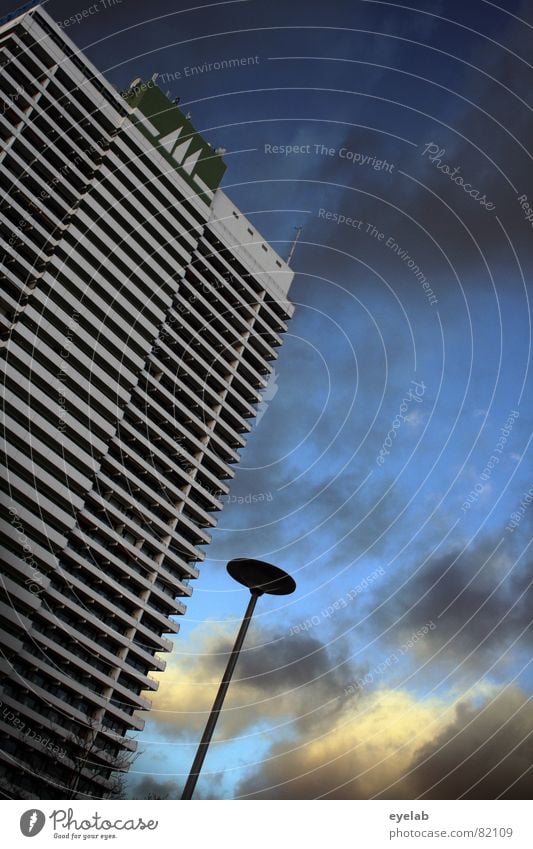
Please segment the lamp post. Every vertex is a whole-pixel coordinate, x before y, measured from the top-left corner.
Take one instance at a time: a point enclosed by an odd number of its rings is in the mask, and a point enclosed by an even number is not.
[[[243,644],[249,627],[258,598],[263,594],[284,595],[292,593],[296,587],[295,581],[283,569],[256,559],[238,558],[230,561],[227,566],[227,570],[231,576],[240,583],[249,588],[251,594],[236,640],[230,656],[201,740],[198,747],[189,775],[182,794],[182,800],[188,800],[192,798],[223,703]]]

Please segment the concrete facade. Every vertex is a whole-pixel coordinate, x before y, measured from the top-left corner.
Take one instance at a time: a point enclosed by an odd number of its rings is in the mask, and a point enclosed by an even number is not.
[[[2,153],[0,166],[7,189],[1,194],[0,225],[5,246],[1,266],[0,321],[4,394],[2,559],[4,563],[0,603],[0,640],[2,647],[0,785],[8,798],[107,798],[117,793],[117,775],[126,769],[137,744],[130,734],[144,727],[139,713],[150,708],[149,693],[159,685],[149,672],[165,669],[160,654],[173,646],[166,634],[175,633],[200,562],[237,462],[293,309],[287,298],[293,273],[218,186],[224,163],[152,81],[140,81],[121,97],[39,6],[0,27]]]

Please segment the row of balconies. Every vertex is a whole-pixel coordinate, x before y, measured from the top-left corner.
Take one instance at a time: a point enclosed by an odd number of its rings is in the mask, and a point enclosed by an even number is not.
[[[266,309],[265,323],[284,333],[287,329],[286,321],[291,317],[287,312],[284,304],[279,302],[272,298],[264,284],[261,274],[255,275],[249,271],[239,259],[239,245],[224,245],[210,228],[206,228],[199,244],[199,252],[211,262],[223,277],[228,277],[235,282],[237,291],[247,295],[247,299],[258,300]]]
[[[31,232],[33,239],[38,241],[40,236],[40,248],[54,246],[64,227],[62,219],[56,215],[54,210],[48,209],[39,196],[30,194],[27,181],[21,180],[16,183],[12,182],[3,197],[0,207],[1,211],[16,229],[21,229],[22,224],[22,232],[26,232],[29,228],[31,216],[34,228]]]
[[[37,667],[41,672],[46,673],[54,680],[70,682],[76,693],[84,694],[88,691],[100,696],[105,695],[105,699],[113,700],[113,704],[129,716],[132,708],[136,710],[150,710],[151,702],[140,694],[142,685],[137,679],[133,686],[137,692],[116,680],[117,667],[109,667],[104,671],[95,665],[94,660],[87,651],[83,658],[77,650],[79,647],[72,645],[68,648],[56,641],[56,633],[52,632],[47,636],[43,634],[34,634],[30,645],[21,652],[20,661],[27,663],[29,667]],[[34,677],[30,674],[28,680],[33,681]],[[71,674],[66,673],[73,669]]]
[[[252,320],[246,322],[227,304],[220,310],[220,303],[210,303],[205,294],[200,292],[197,287],[197,281],[202,279],[198,271],[189,268],[180,286],[179,295],[186,310],[182,313],[186,317],[193,309],[201,317],[203,324],[208,326],[210,330],[214,328],[224,341],[240,353],[239,359],[245,358],[251,367],[259,374],[264,370],[267,361],[277,358],[276,352],[254,332]],[[218,301],[222,299],[217,289]],[[196,279],[195,285],[190,281]]]
[[[79,257],[84,265],[77,270],[81,279],[85,281],[91,292],[97,284],[106,300],[107,310],[111,304],[116,313],[120,313],[124,332],[124,325],[136,331],[149,342],[150,349],[159,331],[160,324],[164,321],[165,311],[152,300],[147,298],[147,293],[153,291],[154,281],[146,273],[132,263],[125,252],[118,245],[114,245],[112,253],[108,252],[109,236],[104,238],[100,228],[94,226],[86,211],[80,209],[65,236],[65,242],[71,245],[73,257]],[[70,255],[67,263],[71,263]]]
[[[23,491],[34,499],[38,506],[41,496],[45,496],[62,511],[67,515],[75,516],[75,510],[80,508],[83,504],[84,488],[78,483],[74,484],[73,479],[60,478],[47,456],[40,454],[35,446],[31,445],[29,450],[24,451],[4,440],[0,439],[0,450],[5,451],[5,456],[9,456],[9,468],[5,475],[5,481],[8,488],[12,487],[17,490]],[[60,463],[60,456],[58,451],[58,460]],[[47,471],[46,466],[52,471]]]
[[[193,357],[190,347],[185,344],[184,340],[177,341],[175,335],[171,335],[167,332],[163,338],[159,338],[156,345],[149,359],[164,363],[169,370],[176,366],[185,368],[197,381],[202,391],[210,391],[214,397],[218,397],[220,393],[225,392],[225,405],[242,418],[252,417],[256,413],[250,403],[246,400],[250,394],[250,389],[246,389],[246,396],[238,391],[233,384],[231,371],[225,361],[212,355],[208,363],[202,355],[205,352],[197,346]],[[260,397],[254,395],[252,403]]]
[[[150,345],[149,341],[137,333],[133,328],[129,328],[128,345],[124,345],[124,326],[122,316],[105,298],[105,289],[96,279],[83,285],[81,277],[77,281],[74,272],[76,266],[71,257],[66,257],[62,272],[60,269],[61,261],[58,255],[50,265],[50,273],[45,273],[42,286],[34,291],[35,302],[39,304],[40,311],[53,323],[56,315],[64,319],[76,315],[77,325],[76,341],[85,353],[90,353],[90,342],[95,360],[104,370],[106,359],[117,374],[124,372],[127,382],[131,382],[142,367]],[[101,332],[95,337],[95,327],[101,327]],[[89,299],[87,293],[89,285],[91,294]]]
[[[157,394],[158,380],[148,383],[146,371],[133,391],[129,409],[140,427],[146,425],[147,431],[160,437],[167,446],[169,437],[173,448],[169,453],[181,454],[189,464],[195,465],[194,458],[200,453],[206,453],[208,465],[207,474],[213,484],[218,483],[218,479],[232,477],[233,473],[227,462],[221,459],[219,453],[207,448],[207,436],[211,437],[211,432],[207,432],[206,424],[192,419],[188,408],[182,404],[176,404],[176,399],[168,392]],[[217,441],[219,449],[227,453],[227,446]],[[236,459],[231,455],[232,462]]]
[[[92,646],[96,653],[103,656],[104,651],[111,655],[116,654],[115,663],[128,647],[147,662],[147,668],[157,668],[154,653],[162,651],[169,651],[172,646],[170,640],[156,635],[136,621],[132,624],[117,622],[108,614],[111,624],[78,605],[54,592],[50,603],[55,605],[48,610],[39,610],[40,626],[33,626],[49,637],[55,628],[68,631],[73,640],[81,640]]]
[[[202,515],[211,510],[221,510],[223,505],[209,488],[209,484],[205,485],[195,478],[190,478],[184,490],[177,487],[169,480],[162,480],[152,467],[142,463],[139,456],[126,454],[112,442],[109,453],[103,460],[102,471],[126,490],[138,493],[139,502],[145,507],[149,507],[150,501],[155,501],[159,508],[167,511],[171,510],[171,515],[175,515],[176,504],[185,501],[190,504],[193,510],[198,506],[203,511]],[[218,484],[217,492],[221,489],[225,494],[230,490],[223,484]]]
[[[12,336],[7,344],[8,358],[8,380],[15,382],[27,380],[31,389],[35,386],[48,395],[50,404],[56,413],[56,428],[70,436],[78,428],[82,444],[90,445],[93,434],[106,442],[115,431],[117,418],[121,413],[121,409],[79,373],[74,374],[75,360],[72,355],[73,367],[59,379],[58,374],[58,355],[45,345],[43,341],[34,336],[25,329],[17,328],[17,334]],[[50,387],[55,387],[58,394],[54,397],[50,392]]]
[[[218,448],[217,455],[223,457],[225,464],[239,462],[239,456],[234,449],[243,447],[245,443],[243,437],[223,422],[218,415],[208,409],[202,402],[190,398],[184,393],[182,398],[175,396],[167,389],[150,375],[144,372],[139,379],[139,389],[148,393],[163,409],[176,410],[176,414],[182,418],[184,429],[201,438],[210,435]],[[207,424],[214,421],[214,426]],[[205,418],[201,417],[205,413]]]
[[[168,328],[164,343],[173,351],[177,351],[179,358],[194,368],[201,367],[206,370],[206,381],[211,371],[216,371],[230,387],[230,391],[248,405],[260,401],[258,389],[266,386],[266,382],[262,376],[254,372],[246,363],[238,362],[238,354],[228,349],[222,337],[214,332],[197,333],[194,327],[188,326],[186,318],[182,316]],[[171,311],[171,317],[175,320],[176,306]]]
[[[223,291],[225,295],[231,298],[231,304],[234,309],[238,310],[243,317],[252,317],[257,325],[256,330],[260,336],[269,339],[272,347],[280,346],[281,342],[279,334],[287,331],[287,325],[265,302],[266,291],[262,285],[261,278],[258,282],[262,288],[256,293],[247,282],[249,275],[243,268],[239,274],[239,266],[232,265],[215,249],[210,238],[211,233],[207,230],[199,243],[197,257],[195,263],[196,271],[203,265],[202,275],[206,275],[209,280],[213,281],[215,291]],[[240,246],[236,246],[232,249],[237,252]]]
[[[3,479],[0,484],[1,490],[9,497],[21,526],[25,529],[24,533],[44,546],[62,548],[66,541],[66,535],[73,525],[75,518],[70,507],[68,512],[54,500],[48,497],[45,493],[41,492],[36,500],[34,488],[17,475],[12,475],[10,479]]]
[[[273,370],[267,361],[256,356],[250,348],[245,349],[244,339],[238,340],[234,331],[224,320],[215,317],[206,324],[205,308],[198,309],[196,304],[186,300],[186,310],[180,313],[181,316],[179,326],[174,326],[177,333],[183,329],[188,331],[187,338],[193,356],[196,348],[206,344],[214,350],[214,358],[221,357],[226,360],[245,381],[252,387],[252,391],[266,387],[266,381],[263,375],[267,375]],[[217,326],[221,326],[220,332]]]
[[[117,577],[121,585],[126,581],[133,580],[135,584],[142,582],[142,588],[150,590],[161,595],[157,589],[152,585],[156,574],[162,574],[175,589],[174,596],[189,594],[186,590],[182,592],[185,585],[182,583],[184,571],[187,577],[196,578],[198,573],[193,560],[185,561],[183,547],[171,544],[172,548],[168,547],[162,547],[162,554],[158,555],[156,561],[152,553],[145,550],[147,546],[143,543],[142,548],[128,545],[127,541],[115,533],[112,541],[93,527],[84,530],[84,537],[90,539],[90,545],[86,544],[92,550],[96,544],[102,548],[97,549],[97,554],[107,553],[110,557],[98,557],[96,562],[108,566],[107,560],[114,557],[114,563],[119,563],[120,572]],[[172,571],[164,575],[160,563],[163,555],[167,554],[172,549]],[[79,529],[74,529],[70,543],[83,555],[83,544],[79,545],[81,538]],[[185,608],[181,604],[177,612],[185,613]]]
[[[137,229],[141,225],[154,250],[163,254],[171,264],[170,274],[174,276],[176,267],[181,268],[190,261],[198,236],[197,224],[175,203],[162,207],[152,195],[152,186],[147,174],[140,185],[116,155],[115,148],[120,143],[118,138],[116,144],[111,148],[103,163],[98,184],[98,191],[108,199],[114,210],[118,205],[132,228]]]
[[[192,366],[182,361],[169,361],[168,365],[164,364],[159,357],[152,355],[145,371],[150,374],[175,397],[184,397],[191,400],[204,411],[203,420],[218,419],[227,424],[230,429],[229,433],[235,435],[239,433],[247,433],[252,429],[243,417],[232,409],[227,397],[222,398],[225,389],[218,393],[209,387],[196,373]],[[250,410],[250,415],[254,414],[254,410]],[[168,366],[174,365],[173,369]]]
[[[3,159],[2,166],[12,183],[8,197],[16,197],[21,194],[24,198],[29,195],[40,199],[48,212],[53,215],[58,221],[63,222],[70,211],[77,197],[67,185],[61,182],[45,162],[33,162],[28,154],[24,158],[21,154],[21,149],[15,149],[12,143]],[[0,115],[0,125],[3,120]]]
[[[167,553],[168,548],[154,539],[141,539],[142,545],[138,547],[129,542],[88,510],[84,508],[78,515],[78,527],[73,530],[74,535],[81,531],[90,538],[96,540],[108,548],[115,551],[117,557],[129,565],[132,560],[137,564],[139,569],[149,574],[154,573],[157,569],[158,558]],[[183,569],[184,557],[202,561],[206,555],[181,535],[179,535],[179,543],[175,543],[173,550],[179,553],[179,558],[174,565],[177,570]],[[185,572],[191,574],[186,566]]]
[[[31,444],[35,440],[40,442],[56,455],[66,477],[75,477],[77,471],[89,482],[98,465],[97,461],[90,452],[94,452],[95,456],[106,450],[106,443],[95,436],[91,443],[85,442],[76,430],[71,433],[77,440],[72,439],[64,432],[59,435],[58,428],[58,419],[59,407],[55,410],[43,392],[34,387],[21,398],[20,389],[15,393],[10,386],[4,385],[4,404],[5,414],[11,418],[11,426],[14,431],[25,433]],[[9,369],[10,376],[16,381],[16,370],[14,376]]]
[[[116,640],[116,652],[111,651],[110,641],[95,633],[82,632],[76,627],[75,632],[65,631],[73,647],[82,644],[93,659],[100,659],[105,668],[120,668],[140,682],[142,689],[157,689],[159,682],[146,674],[150,670],[164,670],[166,663],[149,652],[135,647],[121,637]],[[69,575],[92,573],[97,581],[99,577],[103,581],[113,567],[116,571],[112,573],[121,579],[123,589],[126,578],[128,584],[132,574],[137,577],[136,573],[121,564],[111,553],[106,551],[93,542],[90,548],[79,543],[79,551],[69,545],[62,554],[61,564],[68,568]],[[45,620],[34,619],[32,629],[48,634],[57,628],[57,624],[49,614],[40,614],[45,616]],[[143,589],[150,584],[144,580],[140,583]],[[128,646],[127,661],[123,658]],[[55,637],[57,642],[57,631]]]
[[[118,138],[114,150],[119,160],[118,165],[123,168],[127,166],[137,185],[145,191],[148,187],[154,198],[155,208],[165,210],[178,205],[183,215],[190,223],[188,229],[194,239],[202,232],[207,220],[208,210],[180,175],[173,169],[168,169],[168,162],[161,155],[152,140],[146,139],[134,123],[128,120]]]
[[[168,539],[173,540],[176,545],[181,545],[185,539],[191,546],[207,544],[211,541],[211,537],[199,526],[180,514],[179,519],[178,531],[152,517],[149,512],[143,511],[142,526],[140,519],[134,516],[123,507],[119,507],[111,503],[107,497],[94,491],[88,494],[87,507],[102,520],[107,520],[107,524],[113,527],[124,526],[123,535],[127,533],[137,540],[148,539],[158,547],[165,547]],[[135,496],[129,496],[129,506],[135,506]],[[177,595],[181,587],[176,587]],[[174,518],[178,515],[176,510]],[[182,593],[188,595],[191,593]]]

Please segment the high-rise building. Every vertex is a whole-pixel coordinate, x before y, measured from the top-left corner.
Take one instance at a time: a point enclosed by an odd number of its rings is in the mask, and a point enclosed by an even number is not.
[[[219,149],[215,152],[153,81],[138,80],[122,95],[109,84],[39,6],[0,26],[1,77],[2,185],[0,224],[3,240],[0,307],[4,396],[4,516],[1,529],[4,570],[0,608],[2,663],[0,782],[5,795],[15,798],[107,797],[115,794],[117,770],[125,770],[137,744],[130,734],[144,727],[138,712],[150,709],[149,692],[159,685],[149,672],[165,668],[159,656],[173,645],[165,635],[179,630],[174,616],[182,614],[207,543],[247,434],[293,308],[286,299],[293,273],[219,187],[225,167]]]

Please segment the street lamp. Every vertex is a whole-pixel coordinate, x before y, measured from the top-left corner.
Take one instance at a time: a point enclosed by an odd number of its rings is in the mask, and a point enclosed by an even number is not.
[[[292,577],[278,567],[256,559],[238,558],[230,561],[227,566],[227,570],[234,579],[250,589],[251,595],[233,648],[194,760],[182,794],[182,800],[191,800],[227,691],[258,599],[262,594],[287,595],[295,591],[296,585]]]

